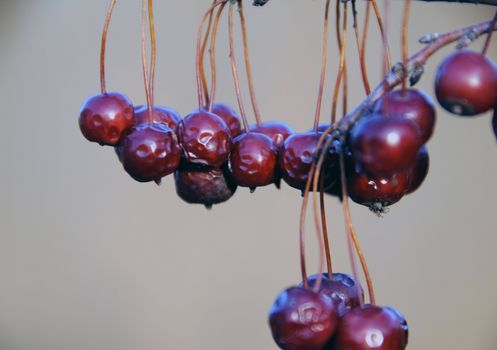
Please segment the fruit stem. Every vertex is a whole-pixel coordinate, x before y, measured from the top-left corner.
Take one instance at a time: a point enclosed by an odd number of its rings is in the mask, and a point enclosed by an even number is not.
[[[205,74],[205,69],[204,64],[205,52],[210,34],[212,25],[214,9],[209,13],[209,17],[206,32],[203,39],[202,43],[201,52],[201,58],[200,72],[203,92],[205,100],[205,105],[208,105],[210,101],[209,94],[206,77]],[[212,4],[215,4],[216,0],[213,0]]]
[[[201,65],[202,47],[201,49],[202,35],[203,27],[208,17],[213,11],[217,6],[228,1],[229,0],[218,0],[210,6],[208,10],[204,14],[201,20],[198,30],[197,38],[196,59],[196,70],[197,92],[197,96],[198,100],[199,110],[203,110],[203,101],[204,99],[202,87],[201,69]]]
[[[369,95],[371,91],[367,70],[365,58],[365,50],[366,46],[369,23],[371,10],[371,2],[367,0],[366,8],[364,28],[362,42],[359,37],[359,29],[357,19],[357,12],[355,8],[356,1],[353,0],[352,4],[353,8],[354,20],[354,27],[358,49],[360,64],[361,74],[366,95]]]
[[[325,80],[326,76],[327,60],[327,45],[328,39],[329,17],[329,12],[331,0],[327,0],[325,6],[325,13],[323,34],[322,51],[322,59],[320,80],[319,84],[318,93],[318,97],[316,107],[314,123],[314,131],[317,132],[318,130],[320,117],[321,113],[323,94]]]
[[[373,6],[374,11],[377,19],[378,24],[382,39],[384,54],[385,59],[385,63],[388,68],[391,67],[391,57],[389,45],[387,39],[385,26],[379,9],[376,0],[370,0]]]
[[[489,27],[487,38],[486,38],[482,52],[482,55],[486,55],[490,44],[493,32],[497,23],[497,10],[492,20],[490,28]]]
[[[337,33],[338,43],[340,55],[339,65],[339,69],[337,77],[335,84],[332,105],[331,119],[331,123],[334,124],[336,120],[337,104],[340,87],[346,66],[345,56],[346,52],[347,19],[348,19],[347,12],[348,14],[347,8],[348,10],[347,2],[344,2],[344,10],[343,17],[344,15],[343,24],[343,29],[340,36],[340,29],[337,23]],[[339,22],[340,15],[339,8],[339,1],[337,1],[337,22]]]
[[[211,89],[210,98],[208,104],[208,111],[211,112],[215,98],[217,86],[217,72],[216,67],[215,46],[217,37],[218,29],[219,22],[226,3],[222,3],[216,14],[212,30],[212,34],[211,39],[209,51],[210,55],[211,73]]]
[[[375,296],[372,281],[363,252],[360,247],[352,222],[349,203],[349,199],[345,171],[344,149],[341,149],[339,153],[340,161],[341,182],[342,192],[342,202],[347,235],[347,239],[349,256],[354,278],[359,282],[358,276],[353,245],[354,245],[360,260],[365,277],[367,282],[369,298],[371,304],[375,305]],[[360,284],[357,282],[357,291],[360,301],[360,306],[364,307],[364,298],[360,290]]]
[[[233,19],[233,3],[230,3],[229,10],[228,22],[229,40],[229,53],[231,64],[234,85],[235,85],[236,94],[241,117],[246,132],[250,132],[245,110],[242,98],[241,93],[235,54],[234,49],[234,42]]]
[[[238,9],[242,31],[242,35],[244,54],[245,66],[248,84],[251,101],[252,106],[257,126],[259,126],[262,124],[262,120],[256,97],[252,72],[249,53],[246,23],[245,17],[244,13],[242,0],[238,0]]]
[[[108,32],[112,15],[116,4],[116,0],[111,0],[111,1],[106,17],[101,39],[100,63],[100,75],[101,93],[106,95],[107,89],[106,91],[105,68],[105,57],[107,37]]]
[[[407,67],[408,55],[408,32],[409,16],[411,4],[411,0],[406,0],[404,7],[403,17],[402,24],[402,44],[401,42],[402,50],[402,56],[403,68]],[[402,83],[402,88],[404,92],[407,87],[407,82],[409,73],[405,71],[404,77]]]
[[[324,183],[325,175],[323,174],[320,180],[320,205],[321,223],[322,229],[323,241],[326,257],[326,261],[328,277],[331,278],[333,273],[332,264],[332,258],[330,248],[329,238],[327,224],[325,207],[324,196]]]
[[[149,0],[148,3],[149,26],[150,34],[151,50],[150,73],[149,83],[150,99],[152,106],[154,105],[154,94],[155,80],[156,58],[156,34],[154,18],[153,5],[153,0]]]
[[[145,94],[147,103],[148,113],[148,122],[150,126],[153,122],[152,115],[152,105],[150,87],[150,83],[148,73],[147,64],[146,41],[146,30],[147,0],[142,0],[142,7],[141,42],[142,67],[145,89]]]

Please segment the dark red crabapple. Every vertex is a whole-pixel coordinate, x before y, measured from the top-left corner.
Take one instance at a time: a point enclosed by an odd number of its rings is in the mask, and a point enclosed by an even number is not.
[[[392,308],[388,307],[380,307],[371,305],[367,305],[362,308],[355,308],[350,310],[340,319],[335,336],[331,344],[327,349],[334,350],[366,350],[370,349],[379,350],[404,350],[408,342],[408,326],[406,320],[399,312]]]
[[[263,122],[260,126],[256,125],[249,126],[249,130],[255,132],[264,134],[272,138],[275,143],[277,147],[281,147],[285,141],[290,135],[294,133],[294,132],[288,124],[280,122],[275,121]]]
[[[118,144],[123,135],[133,124],[133,107],[131,102],[126,95],[116,92],[108,92],[104,94],[99,94],[89,97],[81,107],[79,119],[79,125],[82,133],[89,141],[96,142],[102,145],[110,145],[114,146]]]
[[[269,322],[274,340],[281,349],[286,350],[320,350],[329,340],[335,332],[338,321],[338,317],[334,301],[326,295],[318,293],[302,287],[291,287],[280,293],[271,308],[269,315]]]
[[[405,171],[395,173],[390,177],[375,177],[359,171],[353,164],[347,164],[347,186],[350,197],[354,202],[368,207],[375,213],[380,214],[384,212],[386,207],[398,202],[407,192],[409,188],[409,172]]]
[[[385,95],[375,104],[374,111],[375,113],[386,116],[402,116],[413,121],[419,127],[421,134],[422,142],[425,143],[429,140],[433,133],[436,121],[436,113],[434,103],[430,96],[424,92],[416,89],[402,89],[390,92]]]
[[[289,186],[302,190],[306,189],[305,188],[308,176],[314,157],[318,154],[317,149],[317,145],[322,134],[314,132],[308,132],[304,133],[296,133],[287,138],[280,150],[279,161],[279,167],[282,177]]]
[[[424,181],[428,174],[430,161],[427,147],[424,145],[419,151],[417,156],[416,163],[409,173],[409,184],[407,194],[414,192],[419,188]]]
[[[214,168],[202,166],[184,162],[175,173],[175,181],[176,191],[179,197],[188,203],[195,204],[202,204],[209,208],[213,205],[224,202],[231,198],[237,189],[236,183],[228,176],[226,168]]]
[[[242,133],[242,128],[240,118],[238,114],[234,108],[226,104],[222,103],[213,103],[212,109],[212,113],[218,116],[225,122],[227,126],[230,131],[232,138],[234,138]]]
[[[238,185],[244,187],[254,188],[271,184],[275,178],[275,170],[277,163],[277,148],[272,139],[264,134],[249,132],[240,135],[233,140],[233,147],[231,152],[229,165],[232,176]]]
[[[232,140],[229,129],[224,121],[216,115],[205,111],[201,111],[192,113],[184,118],[178,125],[177,131],[180,144],[183,150],[183,154],[187,161],[198,164],[214,167],[219,167],[228,160],[232,144]]]
[[[422,144],[422,140],[419,128],[413,121],[401,116],[396,116],[386,117],[376,114],[363,117],[353,128],[349,136],[348,145],[351,152],[356,162],[363,167],[365,171],[374,176],[385,176],[390,177],[395,173],[409,169],[414,165],[417,154]]]
[[[133,127],[129,133],[122,139],[118,147],[120,156],[124,169],[128,172],[131,177],[140,182],[144,182],[155,181],[159,184],[161,178],[172,173],[178,168],[181,157],[181,150],[178,144],[176,134],[169,128],[164,125],[155,123],[151,125],[147,124],[143,124]]]
[[[364,299],[364,293],[362,288],[354,278],[353,276],[343,273],[333,273],[331,280],[326,272],[322,276],[321,286],[319,292],[326,295],[334,300],[339,316],[341,316],[345,313],[347,309],[354,308],[360,306],[360,296],[358,292],[359,290],[362,295]],[[309,288],[314,287],[318,279],[319,275],[313,275],[308,278]]]
[[[175,131],[178,124],[181,120],[181,115],[176,111],[170,108],[162,106],[152,106],[152,119],[153,123],[158,123],[163,124],[170,128],[171,130]],[[144,105],[134,106],[135,125],[140,124],[145,124],[149,122],[148,117],[148,107]]]
[[[455,114],[465,116],[474,116],[488,111],[497,104],[497,65],[490,59],[481,53],[468,50],[459,50],[448,56],[442,63],[438,69],[435,80],[435,90],[437,98],[440,104],[448,111]]]

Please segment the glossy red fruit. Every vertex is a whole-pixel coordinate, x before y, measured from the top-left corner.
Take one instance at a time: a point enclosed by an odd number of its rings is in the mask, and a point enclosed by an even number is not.
[[[230,131],[232,138],[234,138],[242,133],[242,127],[239,115],[234,108],[229,105],[221,103],[213,103],[212,109],[212,113],[218,116],[225,122],[227,126]]]
[[[214,114],[204,111],[192,113],[183,119],[178,125],[177,131],[181,147],[182,147],[184,156],[189,162],[213,167],[219,167],[227,161],[229,156],[232,144],[232,140],[229,129],[221,118]]]
[[[381,214],[385,211],[385,207],[389,206],[399,201],[407,192],[409,188],[409,172],[406,171],[394,173],[391,177],[375,177],[361,172],[352,164],[347,164],[347,186],[350,197],[354,202],[368,207],[377,214]]]
[[[202,204],[209,208],[213,205],[224,202],[231,198],[237,189],[237,185],[228,177],[226,169],[222,168],[214,168],[185,163],[181,165],[179,169],[175,172],[175,181],[176,191],[179,197],[188,203],[195,204]]]
[[[402,116],[413,121],[419,127],[421,134],[422,142],[425,143],[430,139],[433,133],[436,121],[436,114],[434,102],[429,95],[422,91],[415,89],[395,90],[388,93],[375,104],[374,111],[375,113],[386,116]]]
[[[472,116],[486,112],[493,108],[497,103],[497,65],[487,57],[478,52],[467,50],[459,50],[448,56],[439,67],[436,75],[435,84],[435,90],[437,98],[440,104],[448,111],[455,114],[465,116]]]
[[[275,121],[263,122],[260,126],[254,125],[250,126],[249,130],[254,132],[261,133],[268,136],[272,138],[277,147],[281,147],[287,138],[295,132],[288,124],[280,122]]]
[[[275,178],[275,170],[277,162],[277,148],[272,139],[266,135],[253,132],[249,132],[236,137],[233,142],[233,146],[229,162],[231,173],[236,183],[240,186],[254,188],[268,185],[274,182]]]
[[[346,310],[360,306],[360,297],[364,298],[364,292],[362,288],[354,278],[353,276],[343,273],[333,273],[331,279],[329,278],[327,273],[324,273],[322,278],[321,285],[319,292],[326,295],[334,300],[337,307],[337,311],[340,317],[346,312]],[[313,275],[308,278],[309,287],[314,287],[318,279],[319,275]]]
[[[330,349],[335,350],[404,350],[408,342],[408,325],[404,318],[399,312],[392,308],[367,305],[363,308],[357,308],[350,310],[340,319],[337,330]]]
[[[419,150],[422,145],[422,140],[419,128],[414,122],[404,117],[398,116],[385,117],[374,113],[373,115],[364,117],[355,125],[350,134],[349,141],[349,148],[356,162],[362,166],[366,172],[376,177],[383,176],[391,177],[395,173],[410,169],[415,163],[416,157]]]
[[[96,142],[102,145],[110,145],[114,146],[118,144],[124,133],[132,127],[133,123],[133,107],[131,102],[126,95],[116,92],[109,92],[92,96],[85,101],[81,108],[79,120],[79,125],[82,133],[89,141]]]
[[[122,163],[125,170],[136,180],[140,182],[145,182],[154,181],[159,182],[161,178],[172,173],[178,168],[181,157],[181,150],[178,144],[176,134],[169,128],[161,124],[142,124],[132,128],[130,132],[124,137],[118,147]]]
[[[170,108],[162,106],[152,106],[152,119],[153,123],[158,123],[163,124],[170,128],[171,130],[175,131],[178,124],[181,120],[181,115],[176,111]],[[139,105],[134,107],[135,120],[135,124],[146,124],[149,122],[148,117],[148,107],[143,105]]]
[[[429,170],[429,166],[430,162],[428,150],[426,146],[423,146],[418,153],[417,159],[415,165],[409,173],[409,184],[407,194],[409,194],[417,190],[421,185],[424,181],[427,176]]]
[[[292,187],[302,190],[304,190],[314,157],[318,155],[317,147],[321,134],[313,132],[307,132],[305,133],[297,133],[290,136],[284,143],[280,150],[279,161],[279,169],[282,176],[286,183]]]
[[[273,337],[278,346],[284,350],[320,350],[330,339],[333,335],[337,327],[338,319],[336,308],[332,299],[327,296],[302,287],[292,287],[279,294],[270,311],[269,316],[269,321]]]

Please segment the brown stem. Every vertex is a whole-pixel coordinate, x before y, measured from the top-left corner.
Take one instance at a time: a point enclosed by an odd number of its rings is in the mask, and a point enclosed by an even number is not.
[[[367,70],[365,55],[367,36],[369,26],[369,22],[371,10],[371,2],[367,0],[364,28],[362,42],[359,38],[359,28],[358,28],[356,11],[354,9],[354,25],[356,36],[356,40],[358,48],[361,72],[361,75],[366,95],[370,95],[369,94],[371,90]],[[355,6],[355,0],[351,3]]]
[[[233,3],[230,3],[229,10],[228,22],[229,34],[229,53],[231,64],[233,79],[239,108],[243,124],[246,132],[250,132],[245,110],[241,93],[240,85],[236,60],[234,49],[234,42],[233,19]]]
[[[151,50],[150,73],[149,81],[149,85],[150,99],[152,106],[154,105],[154,93],[155,79],[156,57],[156,35],[154,18],[153,9],[153,0],[149,0],[148,3],[149,27],[150,34]]]
[[[408,29],[409,15],[411,3],[411,0],[406,0],[404,7],[403,17],[402,24],[402,40],[401,44],[402,48],[402,57],[403,67],[406,67],[408,58]],[[402,88],[404,91],[407,87],[407,80],[409,76],[405,75],[402,84]]]
[[[347,8],[348,10],[347,1],[344,4],[344,18],[343,29],[339,41],[339,50],[340,54],[339,69],[337,77],[335,84],[332,105],[331,119],[331,123],[334,124],[336,120],[336,116],[338,97],[341,84],[344,73],[345,66],[346,46],[347,24]],[[337,20],[340,18],[338,13]],[[336,29],[340,31],[340,28]]]
[[[213,26],[211,39],[209,53],[210,53],[211,75],[211,89],[210,98],[208,104],[208,111],[211,112],[212,110],[213,104],[215,100],[217,85],[217,74],[215,52],[215,46],[217,37],[219,21],[223,11],[226,3],[220,4],[220,6],[216,15]]]
[[[489,30],[488,33],[487,37],[485,41],[484,46],[482,50],[482,55],[486,55],[490,44],[493,32],[493,30]],[[491,22],[491,27],[489,28],[495,28],[495,27],[497,23],[497,10]]]
[[[327,0],[325,7],[325,14],[323,34],[322,53],[322,59],[320,81],[318,91],[318,97],[316,107],[314,123],[314,131],[317,132],[319,124],[320,116],[321,112],[323,95],[324,85],[326,75],[327,59],[327,46],[328,38],[329,18],[330,0]]]
[[[203,92],[202,88],[201,67],[201,62],[202,50],[201,46],[202,36],[203,27],[210,13],[219,5],[228,1],[226,0],[219,0],[212,4],[209,8],[204,14],[201,20],[198,30],[197,37],[196,60],[196,70],[197,92],[197,96],[198,100],[199,110],[203,110]]]
[[[148,122],[150,126],[153,122],[152,109],[152,105],[150,87],[150,83],[149,79],[147,66],[146,37],[146,28],[147,6],[147,0],[142,0],[142,6],[141,43],[142,66],[143,76],[145,88],[145,92],[147,104],[148,114]]]
[[[346,116],[348,109],[348,76],[347,63],[345,60],[344,64],[343,77],[342,89],[343,97],[342,95],[343,100],[342,107],[342,116]]]
[[[106,17],[101,39],[100,65],[100,75],[101,93],[104,94],[108,91],[106,91],[105,68],[105,58],[106,46],[107,36],[109,28],[112,15],[114,9],[116,4],[116,0],[111,0],[111,1]]]
[[[333,273],[332,264],[332,258],[330,248],[329,238],[327,224],[325,207],[324,196],[324,188],[325,174],[322,174],[320,181],[320,207],[321,221],[323,240],[324,247],[326,256],[326,260],[328,277],[331,278]]]
[[[389,45],[387,40],[387,36],[384,23],[379,9],[376,0],[370,0],[373,6],[374,11],[376,16],[382,39],[384,53],[386,66],[388,70],[391,66],[391,57]]]
[[[205,52],[210,34],[212,25],[214,9],[209,13],[209,17],[206,32],[203,39],[202,43],[201,52],[201,58],[200,73],[202,84],[202,88],[206,106],[209,104],[210,100],[206,77],[204,64]],[[213,0],[212,4],[215,4],[216,0]]]
[[[238,0],[238,9],[242,31],[242,35],[244,54],[245,66],[248,84],[251,101],[252,106],[257,125],[259,126],[262,124],[262,120],[260,112],[256,98],[254,85],[251,67],[249,54],[247,33],[246,22],[244,13],[242,0]]]

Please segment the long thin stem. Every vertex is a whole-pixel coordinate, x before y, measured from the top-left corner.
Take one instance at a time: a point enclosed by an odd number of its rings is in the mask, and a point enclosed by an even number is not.
[[[344,16],[343,30],[342,30],[339,42],[340,59],[339,64],[339,69],[337,77],[335,84],[332,105],[331,119],[331,123],[334,124],[336,120],[337,104],[340,87],[341,85],[345,67],[346,46],[347,24],[347,12],[348,6],[346,1],[344,4],[344,11],[343,18]]]
[[[353,25],[358,53],[361,71],[361,75],[366,95],[368,95],[370,91],[370,87],[364,56],[363,58],[364,52],[362,49],[363,44],[365,48],[365,43],[361,44],[359,25],[358,22],[357,17],[356,0],[352,0]],[[370,12],[370,2],[368,1],[366,6],[366,17],[364,31],[364,39],[367,35],[366,33],[369,20]]]
[[[105,70],[105,57],[107,37],[108,32],[112,15],[116,4],[116,0],[111,0],[111,1],[106,17],[101,39],[100,63],[100,75],[101,93],[104,94],[108,91],[106,89]]]
[[[142,67],[145,90],[148,112],[148,123],[151,125],[153,122],[152,109],[152,105],[150,87],[150,83],[148,74],[147,63],[147,58],[146,29],[147,7],[147,0],[142,0],[142,6],[141,43]]]
[[[408,55],[408,32],[409,16],[411,4],[411,0],[406,0],[404,7],[404,10],[402,24],[402,44],[401,42],[402,50],[402,57],[403,67],[407,67]],[[404,91],[407,87],[408,74],[405,74],[402,84],[402,88]]]
[[[238,0],[238,9],[242,31],[242,35],[244,54],[245,65],[248,84],[251,101],[252,106],[257,125],[259,126],[262,124],[262,120],[256,97],[252,72],[250,61],[250,57],[249,53],[246,23],[245,17],[244,13],[242,0]]]
[[[332,264],[332,258],[330,248],[329,238],[328,231],[326,216],[325,204],[324,197],[324,190],[325,174],[322,174],[320,181],[320,194],[319,198],[320,202],[320,207],[321,221],[323,241],[326,256],[327,272],[330,279],[333,273]]]
[[[216,63],[215,48],[218,30],[219,21],[223,11],[226,3],[221,4],[215,17],[213,26],[212,31],[210,46],[209,53],[210,53],[211,75],[211,90],[210,97],[208,105],[208,111],[211,112],[212,110],[213,104],[215,100],[217,85],[217,72]]]
[[[201,65],[202,47],[201,47],[203,27],[210,13],[219,5],[228,1],[229,0],[219,0],[212,4],[209,8],[204,14],[201,20],[198,30],[197,37],[196,60],[196,72],[197,90],[197,94],[199,110],[203,110],[203,97],[204,99],[202,87],[201,69]]]
[[[365,87],[366,95],[369,95],[371,92],[371,88],[367,77],[366,54],[366,47],[368,35],[369,27],[369,23],[371,11],[371,2],[367,0],[364,28],[363,34],[361,42],[360,57],[360,61],[361,71],[363,78],[363,82],[365,83]]]
[[[205,105],[209,104],[210,100],[206,77],[204,64],[205,52],[210,34],[212,25],[214,10],[209,12],[209,17],[206,32],[203,39],[201,49],[201,58],[200,73],[202,84],[202,88],[205,101]],[[215,4],[216,0],[212,0],[212,4]]]
[[[150,36],[151,50],[150,67],[149,86],[150,98],[152,106],[154,105],[154,92],[155,80],[156,58],[156,34],[154,18],[153,9],[153,0],[149,0],[148,3],[149,26]]]
[[[482,50],[482,55],[486,55],[490,44],[493,32],[493,30],[489,30],[488,33],[487,37],[485,41],[484,46]],[[491,23],[492,23],[490,28],[495,28],[495,27],[497,23],[497,10],[496,12],[493,19]]]
[[[229,10],[228,22],[229,34],[229,39],[230,57],[233,79],[235,87],[238,104],[240,111],[241,118],[246,132],[250,132],[245,110],[241,93],[240,85],[236,60],[234,48],[234,41],[233,18],[233,5],[234,4],[230,3]]]
[[[316,133],[318,129],[321,112],[323,95],[324,85],[326,75],[327,59],[327,47],[328,39],[329,17],[329,12],[331,0],[327,0],[325,7],[325,14],[323,34],[322,53],[322,59],[320,80],[319,84],[318,93],[318,97],[316,107],[314,123],[314,130]]]
[[[385,26],[378,6],[376,0],[368,0],[372,2],[373,7],[377,20],[381,35],[383,44],[383,47],[386,65],[387,67],[391,67],[391,57],[389,45],[387,40],[387,36]]]

